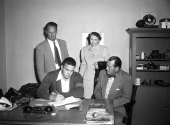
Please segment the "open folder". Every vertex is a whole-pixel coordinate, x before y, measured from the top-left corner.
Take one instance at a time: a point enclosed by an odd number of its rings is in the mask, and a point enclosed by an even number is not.
[[[66,98],[63,100],[59,102],[48,102],[49,105],[56,106],[60,106],[72,103],[77,102],[82,100],[79,98],[75,98],[72,96],[67,98]]]

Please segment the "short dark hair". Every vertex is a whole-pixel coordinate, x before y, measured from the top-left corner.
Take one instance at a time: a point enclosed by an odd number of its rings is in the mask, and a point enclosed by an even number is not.
[[[51,26],[56,28],[56,30],[58,26],[57,23],[53,22],[49,22],[45,25],[44,29],[47,31],[48,26]]]
[[[72,57],[68,57],[64,59],[62,63],[63,67],[65,64],[71,65],[75,67],[76,66],[76,62]]]
[[[43,34],[46,40],[47,38],[47,34],[46,33],[48,26],[51,26],[56,28],[57,30],[58,25],[54,22],[48,22],[43,29]]]
[[[122,64],[122,62],[120,58],[116,56],[111,56],[108,60],[108,61],[112,61],[115,60],[114,67],[118,67],[121,68]]]

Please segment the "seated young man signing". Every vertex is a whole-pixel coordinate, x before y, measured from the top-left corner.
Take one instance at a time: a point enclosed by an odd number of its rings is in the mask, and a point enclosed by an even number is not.
[[[76,62],[72,57],[69,57],[65,58],[61,65],[61,69],[60,69],[53,71],[49,72],[45,77],[40,85],[40,86],[37,91],[37,97],[54,101],[60,101],[67,97],[74,96],[72,97],[78,98],[82,98],[83,96],[84,91],[83,84],[83,80],[82,76],[78,73],[74,71],[74,70],[76,66]]]

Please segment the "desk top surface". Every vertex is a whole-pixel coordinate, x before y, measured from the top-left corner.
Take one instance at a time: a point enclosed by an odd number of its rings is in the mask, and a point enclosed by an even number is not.
[[[58,124],[56,125],[65,124],[86,124],[85,119],[86,114],[89,108],[89,105],[93,103],[101,103],[105,104],[105,107],[109,113],[113,115],[113,102],[112,100],[108,100],[100,99],[101,100],[95,99],[96,100],[90,99],[86,99],[81,102],[80,110],[58,110],[56,114],[57,115],[52,116],[51,114],[31,114],[23,113],[23,111],[22,106],[19,106],[11,111],[0,111],[0,123],[13,124],[37,124],[41,125],[46,124]]]

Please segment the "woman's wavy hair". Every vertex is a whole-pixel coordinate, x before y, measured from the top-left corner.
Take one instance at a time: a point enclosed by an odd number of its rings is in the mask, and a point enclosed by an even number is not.
[[[90,43],[90,37],[93,35],[97,37],[99,37],[97,38],[101,41],[102,38],[100,33],[96,32],[91,32],[90,34],[89,32],[87,39],[89,45]]]

